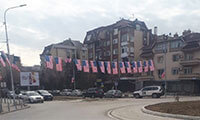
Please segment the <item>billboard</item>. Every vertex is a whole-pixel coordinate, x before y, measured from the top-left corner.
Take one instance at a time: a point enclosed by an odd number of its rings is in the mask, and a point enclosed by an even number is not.
[[[23,86],[39,86],[39,73],[37,72],[20,72],[20,85]]]

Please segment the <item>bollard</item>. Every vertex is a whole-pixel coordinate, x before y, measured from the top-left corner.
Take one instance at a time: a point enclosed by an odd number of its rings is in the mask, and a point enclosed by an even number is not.
[[[23,103],[21,99],[20,102],[21,108],[23,108]]]
[[[7,102],[8,110],[9,113],[10,111],[10,106],[9,102]]]
[[[0,113],[3,112],[2,102],[2,98],[0,98]]]

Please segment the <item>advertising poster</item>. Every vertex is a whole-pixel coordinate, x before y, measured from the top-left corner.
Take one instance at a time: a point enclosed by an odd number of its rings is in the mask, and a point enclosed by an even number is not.
[[[39,86],[39,73],[37,72],[20,72],[20,85],[23,86]]]

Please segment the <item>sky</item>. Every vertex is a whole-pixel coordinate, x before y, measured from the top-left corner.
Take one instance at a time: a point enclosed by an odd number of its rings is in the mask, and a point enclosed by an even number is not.
[[[22,65],[26,66],[39,65],[40,63],[40,55],[44,49],[44,47],[54,43],[62,42],[64,40],[69,38],[83,42],[86,32],[95,28],[112,24],[118,21],[122,18],[132,20],[136,18],[142,21],[144,21],[149,29],[153,29],[156,25],[158,28],[158,34],[167,34],[171,33],[174,34],[177,32],[180,36],[184,30],[189,29],[193,32],[200,32],[200,0],[0,0],[0,50],[7,52],[6,48],[5,39],[5,31],[3,23],[4,22],[3,18],[4,12],[7,8],[23,4],[27,4],[27,6],[10,10],[7,13],[7,23],[10,47],[10,53],[21,57]]]

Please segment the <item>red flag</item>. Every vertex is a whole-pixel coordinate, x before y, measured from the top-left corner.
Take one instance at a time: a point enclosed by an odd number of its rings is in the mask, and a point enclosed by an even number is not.
[[[66,63],[70,63],[71,62],[71,58],[66,58],[65,61]]]
[[[90,61],[90,62],[92,69],[93,73],[96,73],[97,71],[97,66],[96,61]]]
[[[127,73],[132,73],[130,62],[125,62],[125,66],[127,69]]]
[[[74,61],[78,71],[82,71],[82,68],[80,59],[74,59]]]
[[[45,56],[46,66],[47,68],[52,69],[53,69],[53,57],[51,56]]]
[[[2,57],[0,55],[0,61],[3,67],[7,66],[6,65]]]
[[[56,65],[56,70],[58,71],[62,71],[62,59],[60,57],[56,57],[55,59]]]
[[[113,74],[118,74],[117,62],[112,62],[112,66]]]
[[[125,69],[124,62],[119,62],[119,65],[121,73],[126,73]]]
[[[132,62],[133,72],[136,73],[138,72],[137,67],[137,62],[135,61]]]
[[[104,62],[102,61],[98,61],[99,66],[102,73],[106,73],[105,72]]]
[[[144,72],[148,72],[148,61],[144,61]]]
[[[105,61],[105,66],[108,74],[111,74],[111,70],[110,61]]]
[[[82,63],[82,67],[83,65],[84,72],[89,72],[89,65],[87,60],[83,60]]]

